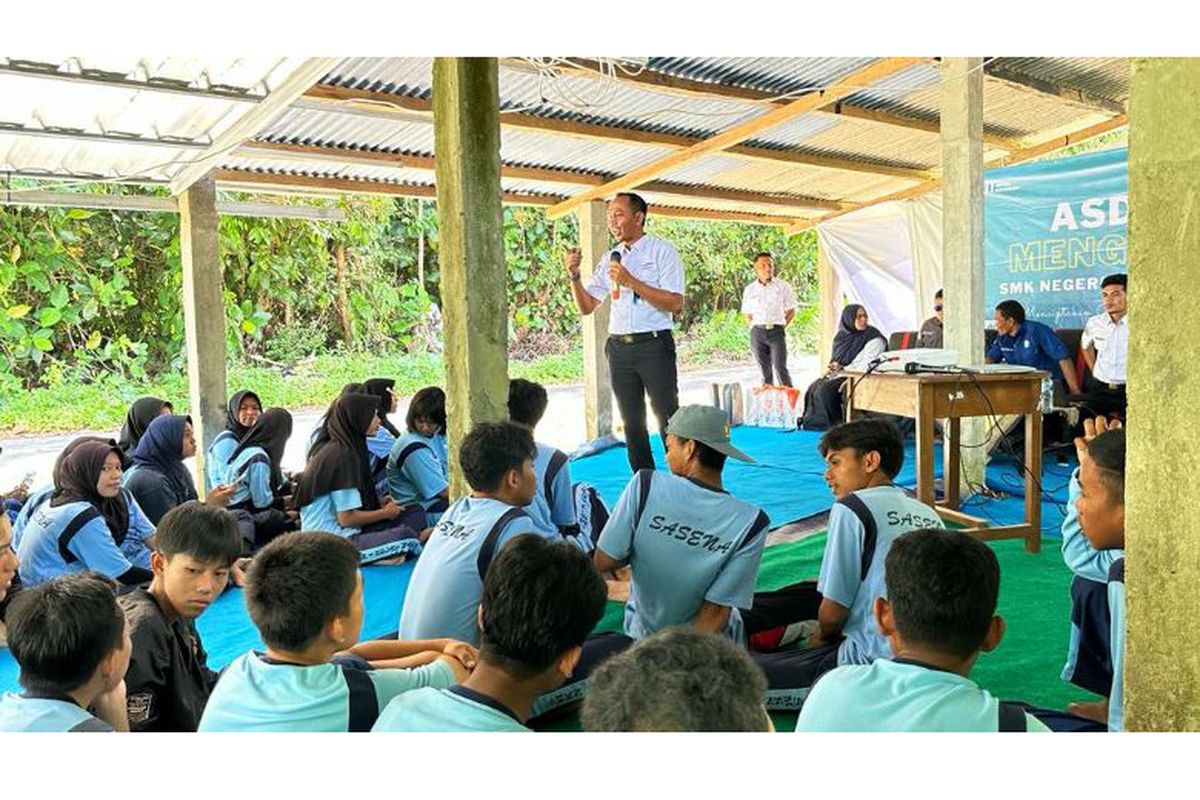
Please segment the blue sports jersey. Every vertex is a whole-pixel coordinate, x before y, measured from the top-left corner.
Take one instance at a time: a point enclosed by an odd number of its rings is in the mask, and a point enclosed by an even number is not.
[[[1035,321],[1027,320],[1020,325],[1015,334],[998,335],[987,352],[987,357],[993,361],[1026,366],[1049,372],[1055,380],[1063,381],[1063,374],[1059,361],[1070,358],[1071,354],[1050,327]]]
[[[1125,602],[1124,559],[1122,555],[1110,568],[1107,584],[1111,626],[1110,631],[1111,661],[1113,668],[1112,688],[1109,697],[1109,707],[1108,728],[1109,732],[1119,732],[1123,730],[1123,671],[1125,648]]]
[[[387,471],[388,492],[399,505],[419,503],[427,509],[439,502],[438,494],[449,487],[436,441],[416,433],[409,433],[397,438],[388,456]]]
[[[265,510],[272,507],[274,502],[274,492],[271,483],[271,468],[269,456],[265,449],[258,447],[248,447],[231,460],[225,474],[225,482],[230,483],[243,475],[247,476],[237,487],[229,502],[231,508],[246,505],[258,510]]]
[[[226,483],[230,457],[238,445],[238,438],[232,431],[222,430],[213,440],[206,453],[205,466],[205,474],[206,490]]]
[[[732,609],[726,635],[742,643],[745,638],[739,608],[750,608],[769,521],[763,511],[730,495],[687,478],[642,469],[625,488],[598,540],[597,547],[615,560],[630,563],[632,583],[624,617],[624,633],[634,638],[646,637],[668,626],[691,623],[705,601]]]
[[[114,579],[134,567],[150,569],[150,550],[144,541],[154,534],[154,529],[128,490],[122,489],[129,508],[129,524],[124,541],[117,544],[104,518],[94,506],[84,501],[68,503],[55,507],[47,501],[40,504],[32,512],[23,530],[18,552],[22,582],[27,585],[39,584],[59,575],[94,570]]]
[[[354,527],[344,527],[338,522],[337,513],[343,511],[350,511],[361,509],[363,505],[360,493],[357,488],[345,488],[315,497],[312,502],[300,508],[301,529],[307,531],[323,531],[333,533],[346,538],[350,538],[359,533],[361,529]]]
[[[511,711],[493,699],[459,685],[442,689],[426,688],[406,693],[392,700],[380,715],[371,732],[532,732],[513,715]]]
[[[511,539],[520,534],[536,532],[531,520],[523,510],[491,498],[466,496],[452,504],[434,527],[413,571],[399,620],[399,638],[404,639],[429,639],[447,637],[478,645],[477,609],[482,595],[483,577],[494,556]]]
[[[198,731],[288,732],[293,731],[322,732],[366,731],[375,723],[380,711],[395,697],[403,692],[428,686],[445,687],[454,683],[454,673],[443,660],[412,669],[373,669],[336,663],[305,666],[273,662],[260,653],[251,652],[236,659],[224,670],[205,707]]]
[[[531,503],[524,507],[539,532],[549,535],[560,534],[560,526],[572,526],[577,522],[568,458],[564,453],[552,447],[538,443],[533,467],[538,480],[538,488]]]
[[[859,490],[840,500],[831,508],[828,525],[828,534],[817,587],[823,597],[849,609],[838,654],[838,664],[866,664],[877,658],[889,658],[893,655],[889,643],[877,629],[873,615],[874,598],[887,596],[884,563],[893,541],[902,534],[915,529],[945,526],[935,510],[908,495],[897,486],[889,485]]]
[[[97,718],[69,699],[30,697],[9,693],[0,698],[0,732],[30,732],[113,731],[112,727],[106,722]]]

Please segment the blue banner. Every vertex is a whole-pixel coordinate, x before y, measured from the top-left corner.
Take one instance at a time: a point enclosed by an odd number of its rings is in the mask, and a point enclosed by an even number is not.
[[[1088,317],[1101,312],[1100,281],[1109,274],[1127,272],[1128,179],[1126,147],[1084,155],[987,171],[985,180],[985,318],[990,322],[994,306],[1010,298],[1023,304],[1027,317],[1057,328],[1082,328]]]

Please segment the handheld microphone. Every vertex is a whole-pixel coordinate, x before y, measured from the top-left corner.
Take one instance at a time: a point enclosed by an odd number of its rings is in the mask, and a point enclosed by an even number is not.
[[[618,300],[621,295],[621,288],[619,284],[613,283],[610,295],[613,300]],[[610,263],[620,265],[621,263],[621,255],[619,251],[615,250],[610,253]]]
[[[904,372],[907,374],[932,373],[937,374],[958,374],[962,371],[959,367],[947,366],[928,365],[915,362],[907,362],[904,366]]]

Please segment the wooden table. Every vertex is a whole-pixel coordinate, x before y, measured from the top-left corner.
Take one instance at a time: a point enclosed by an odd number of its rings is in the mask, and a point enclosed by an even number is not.
[[[983,540],[1022,538],[1027,552],[1039,552],[1041,543],[1042,415],[1039,409],[1041,382],[1049,373],[1038,371],[964,374],[913,374],[886,372],[846,372],[847,419],[854,419],[857,412],[870,410],[913,418],[916,422],[917,499],[936,509],[943,518],[965,524],[969,532]],[[959,512],[961,459],[960,422],[961,417],[999,417],[1008,414],[1025,415],[1025,516],[1023,524],[991,527],[986,520]],[[933,463],[934,443],[934,422],[938,419],[948,419],[944,434],[944,499],[942,505],[935,504]]]

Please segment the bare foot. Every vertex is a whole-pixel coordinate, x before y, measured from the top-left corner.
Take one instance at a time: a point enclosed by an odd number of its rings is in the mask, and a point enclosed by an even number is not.
[[[1074,715],[1102,724],[1107,724],[1108,720],[1109,705],[1109,701],[1106,699],[1101,701],[1079,702],[1069,704],[1068,708],[1068,712]]]
[[[628,566],[623,566],[614,571],[613,575],[615,580],[628,583],[632,580],[632,569]]]
[[[613,601],[622,602],[627,601],[629,596],[631,583],[629,581],[605,580],[608,591],[608,599]]]
[[[377,561],[371,562],[371,566],[388,566],[402,564],[408,559],[406,553],[398,556],[382,559]]]

